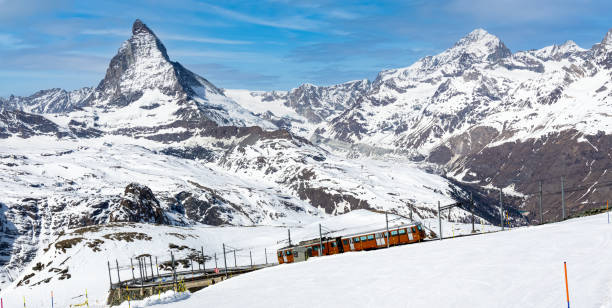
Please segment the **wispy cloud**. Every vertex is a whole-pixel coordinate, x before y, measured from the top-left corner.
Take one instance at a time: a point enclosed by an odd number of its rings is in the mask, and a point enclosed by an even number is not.
[[[159,36],[164,39],[168,40],[183,41],[203,43],[221,44],[234,45],[238,45],[253,44],[249,41],[239,40],[233,40],[214,38],[208,37],[194,36],[190,36],[170,34],[167,35],[162,33]]]
[[[211,4],[207,4],[203,3],[202,6],[219,15],[236,20],[248,23],[265,26],[294,30],[312,31],[321,28],[324,23],[320,21],[307,18],[303,16],[296,15],[278,20],[271,20],[253,16]]]
[[[239,45],[252,44],[252,42],[243,40],[233,40],[210,37],[198,36],[194,36],[175,34],[168,34],[162,33],[157,35],[164,40],[181,41],[190,42],[205,43],[218,44],[235,45]],[[80,32],[81,34],[86,35],[113,36],[128,37],[131,35],[131,32],[124,29],[86,29]]]
[[[34,48],[35,46],[30,44],[24,43],[21,39],[17,38],[10,34],[2,33],[0,33],[0,48],[5,49],[17,50],[19,49]]]

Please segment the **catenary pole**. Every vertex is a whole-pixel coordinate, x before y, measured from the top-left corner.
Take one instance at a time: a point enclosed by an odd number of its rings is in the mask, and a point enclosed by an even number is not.
[[[151,273],[151,279],[153,279],[155,275],[154,273],[152,260],[152,256],[150,254],[149,256],[150,265]]]
[[[544,222],[543,218],[542,201],[542,182],[540,179],[539,184],[539,208],[540,220],[540,224],[543,224]]]
[[[107,260],[108,271],[109,275],[110,287],[111,291],[113,289],[112,278],[111,274],[110,261]]]
[[[267,253],[267,248],[264,248],[265,256],[265,264],[267,265],[268,264]]]
[[[562,208],[562,220],[565,220],[566,215],[565,214],[565,206],[564,189],[564,177],[561,177],[561,190]]]
[[[390,245],[390,240],[389,227],[388,214],[389,213],[385,212],[386,226],[386,236],[385,234],[386,244],[386,245],[388,249]]]
[[[442,240],[443,236],[442,235],[442,229],[441,218],[440,201],[438,201],[438,212],[439,228],[439,240]]]
[[[319,237],[320,242],[319,240],[320,251],[319,256],[323,256],[323,252],[322,237],[322,228],[320,223],[319,226],[319,231],[320,239]]]
[[[288,238],[289,246],[293,245],[291,243],[291,238],[290,229],[287,229],[288,233]]]
[[[502,230],[503,232],[504,228],[504,214],[503,207],[502,194],[502,190],[501,188],[499,189],[500,195],[500,222]]]
[[[470,194],[470,201],[471,217],[472,229],[472,233],[475,233],[475,225],[474,210],[474,206],[473,195],[471,191]]]
[[[204,274],[205,277],[206,275],[206,263],[205,256],[203,250],[203,245],[201,248],[202,260],[202,262]]]
[[[135,280],[134,269],[133,260],[134,259],[130,258],[131,268],[133,279],[134,280]]]
[[[215,265],[215,269],[219,268],[218,267],[217,262],[217,256],[215,251],[214,255]]]
[[[250,266],[252,269],[253,265],[252,256],[252,252],[250,251],[249,250],[250,262]]]
[[[116,264],[117,274],[118,278],[119,288],[121,288],[121,282],[119,270],[119,267],[117,259],[116,260]]]
[[[224,259],[225,271],[225,275],[226,279],[228,277],[227,270],[226,252],[225,248],[225,245],[223,242],[223,251]]]
[[[156,267],[158,279],[159,277],[160,279],[159,268],[157,255],[155,259],[156,261]]]
[[[233,250],[234,260],[234,268],[237,268],[236,255],[236,249]]]

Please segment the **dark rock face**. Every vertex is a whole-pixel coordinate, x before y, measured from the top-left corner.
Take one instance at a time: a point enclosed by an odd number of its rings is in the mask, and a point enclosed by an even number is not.
[[[55,135],[60,136],[59,127],[54,123],[39,115],[31,114],[17,110],[4,110],[0,112],[0,124],[0,139],[7,138],[13,135],[16,135],[21,138],[28,138],[35,135]]]
[[[154,195],[150,188],[136,183],[130,183],[125,189],[123,198],[120,202],[120,208],[118,212],[111,214],[110,222],[120,222],[124,221],[131,222],[144,222],[162,224],[167,224],[168,220],[163,211],[158,200]]]
[[[460,180],[475,182],[482,186],[489,184],[498,187],[507,187],[513,184],[515,190],[527,195],[523,202],[516,205],[529,213],[527,217],[532,221],[539,221],[538,197],[539,181],[543,183],[543,208],[545,221],[552,221],[561,219],[561,177],[564,177],[566,216],[588,209],[605,205],[605,201],[612,189],[607,183],[612,182],[612,174],[608,171],[612,165],[612,158],[609,153],[612,148],[612,136],[602,134],[586,136],[574,130],[567,130],[540,138],[523,141],[506,143],[493,147],[485,147],[467,154],[463,161],[451,167],[453,171],[459,173],[464,170],[471,171]],[[498,192],[492,191],[493,199]]]
[[[228,222],[224,216],[231,215],[235,212],[226,206],[229,203],[224,199],[212,192],[205,193],[203,196],[195,197],[191,192],[181,192],[175,196],[175,206],[178,206],[184,209],[185,215],[189,218],[193,220],[204,224],[217,226],[226,224]]]

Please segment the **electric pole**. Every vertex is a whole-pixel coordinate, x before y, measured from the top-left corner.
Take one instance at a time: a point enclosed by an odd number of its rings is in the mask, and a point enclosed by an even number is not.
[[[562,220],[565,220],[565,207],[564,190],[564,177],[561,177],[561,189],[562,207]]]
[[[225,245],[223,242],[223,253],[224,257],[225,273],[225,277],[227,280],[228,274],[228,273],[226,257]]]
[[[439,228],[439,240],[442,240],[443,236],[442,238],[442,229],[441,218],[440,201],[438,201],[438,212]]]
[[[319,256],[323,256],[323,252],[322,237],[322,229],[321,224],[319,224],[319,228],[320,240],[320,252]]]
[[[543,218],[542,201],[542,182],[540,179],[539,184],[539,208],[540,220],[540,224],[543,224],[544,222]]]
[[[472,229],[472,233],[475,233],[475,225],[474,210],[474,206],[473,195],[471,191],[470,194],[470,201],[471,217]]]
[[[388,249],[390,245],[389,240],[390,240],[389,227],[388,214],[389,213],[385,212],[386,224],[386,245]]]
[[[502,189],[501,187],[499,191],[500,193],[500,220],[502,231],[504,230],[504,213],[503,208],[502,193]]]

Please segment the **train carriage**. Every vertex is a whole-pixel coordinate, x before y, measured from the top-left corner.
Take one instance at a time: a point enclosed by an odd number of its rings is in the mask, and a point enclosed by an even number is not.
[[[425,239],[425,232],[421,223],[407,225],[397,226],[387,229],[381,229],[332,238],[328,237],[321,239],[314,239],[300,242],[299,245],[288,246],[278,250],[277,256],[280,264],[304,261],[311,257],[336,254],[351,251],[357,251],[378,249],[387,247],[387,241],[389,246],[394,246],[419,242]]]

